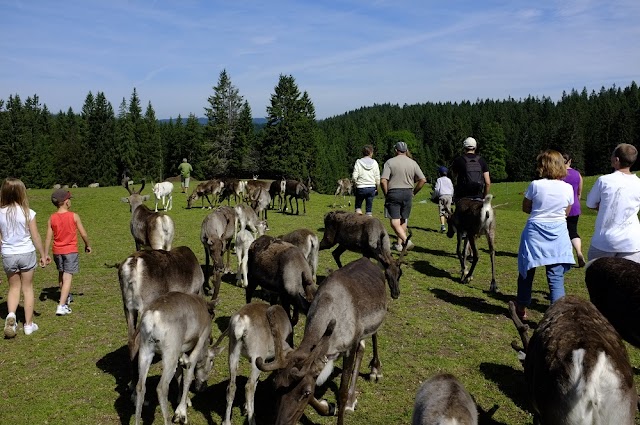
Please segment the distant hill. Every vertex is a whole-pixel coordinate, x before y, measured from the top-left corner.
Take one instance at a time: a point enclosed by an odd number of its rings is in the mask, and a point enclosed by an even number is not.
[[[266,118],[253,118],[252,122],[256,126],[262,126],[266,124],[267,120]],[[201,125],[206,125],[208,121],[209,120],[205,117],[200,117],[199,116],[198,121]],[[158,119],[157,121],[161,123],[167,123],[171,120],[176,121],[176,118],[172,118],[168,119]],[[185,123],[187,118],[183,117],[182,116],[183,122],[184,123]]]

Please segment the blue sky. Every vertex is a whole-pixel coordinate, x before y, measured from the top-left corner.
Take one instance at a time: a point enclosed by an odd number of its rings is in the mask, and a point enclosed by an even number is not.
[[[79,113],[88,92],[103,91],[117,112],[119,103],[136,88],[144,109],[150,101],[159,119],[194,114],[201,116],[223,68],[251,106],[254,117],[264,117],[280,74],[292,75],[301,91],[307,91],[315,106],[317,118],[322,119],[376,103],[412,104],[430,102],[551,96],[554,101],[571,88],[592,90],[640,83],[640,0],[441,1],[423,0],[266,1],[234,0],[209,1],[33,0],[0,0],[0,99],[16,93],[23,99],[36,93],[53,113],[71,107]]]

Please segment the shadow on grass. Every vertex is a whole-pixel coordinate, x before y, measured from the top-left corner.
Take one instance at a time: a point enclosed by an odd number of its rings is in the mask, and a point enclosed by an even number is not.
[[[469,296],[461,296],[454,294],[442,289],[434,288],[430,290],[434,295],[436,297],[448,303],[458,305],[466,308],[472,311],[484,314],[499,315],[507,315],[508,311],[506,303],[504,307],[497,306],[489,303],[484,298]]]
[[[517,370],[509,366],[492,363],[482,362],[479,367],[480,371],[484,374],[485,378],[495,383],[503,393],[513,401],[516,406],[525,411],[530,412],[530,405],[527,396],[523,370]]]
[[[130,377],[129,360],[129,353],[127,345],[125,345],[112,352],[108,353],[96,362],[96,366],[101,370],[112,375],[115,379],[116,387],[113,389],[119,394],[114,403],[114,407],[120,419],[121,424],[129,424],[131,418],[135,412],[135,407],[131,400],[131,393],[128,388],[128,382]],[[149,398],[153,392],[155,396],[155,391],[146,391]],[[145,420],[145,424],[153,420],[153,415],[150,415],[150,421]],[[147,380],[147,388],[149,388],[150,380]],[[149,419],[148,413],[146,419]]]
[[[24,308],[19,304],[15,313],[17,322],[25,323],[25,317]],[[4,320],[8,314],[8,306],[7,302],[2,302],[0,305],[0,317]],[[34,310],[33,315],[36,317],[42,316],[40,312]]]
[[[439,268],[432,265],[429,261],[420,260],[413,262],[413,268],[418,272],[430,277],[446,278],[456,282],[457,279],[447,271]]]

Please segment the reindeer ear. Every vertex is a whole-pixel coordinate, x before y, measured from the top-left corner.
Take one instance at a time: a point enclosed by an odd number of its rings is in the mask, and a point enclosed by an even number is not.
[[[144,202],[150,199],[150,195],[146,195],[142,196],[143,203]]]
[[[129,198],[127,197],[123,197],[122,196],[121,201],[125,203],[129,203]]]

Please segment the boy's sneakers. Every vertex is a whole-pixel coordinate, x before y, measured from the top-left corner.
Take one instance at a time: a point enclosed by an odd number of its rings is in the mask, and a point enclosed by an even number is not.
[[[11,338],[15,337],[16,333],[17,326],[17,322],[16,318],[15,313],[12,312],[7,315],[4,328],[4,334],[5,338]]]
[[[31,325],[24,324],[23,328],[25,335],[31,335],[31,334],[39,329],[38,325],[34,322],[33,321]]]
[[[73,313],[72,312],[72,310],[66,304],[64,305],[58,305],[56,311],[56,315],[61,316],[69,314]]]

